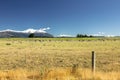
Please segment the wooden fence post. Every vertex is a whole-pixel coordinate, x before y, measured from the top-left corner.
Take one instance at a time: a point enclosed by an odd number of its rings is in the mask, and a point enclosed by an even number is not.
[[[95,54],[93,50],[92,53],[92,72],[95,72]]]

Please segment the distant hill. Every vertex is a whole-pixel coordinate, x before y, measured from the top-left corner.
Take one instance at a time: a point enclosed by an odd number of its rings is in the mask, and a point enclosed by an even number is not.
[[[1,31],[0,34],[0,38],[8,38],[15,37],[22,38],[26,38],[32,33],[25,33],[21,32],[7,31]],[[48,33],[36,32],[34,34],[35,37],[47,37],[50,38],[54,36]]]

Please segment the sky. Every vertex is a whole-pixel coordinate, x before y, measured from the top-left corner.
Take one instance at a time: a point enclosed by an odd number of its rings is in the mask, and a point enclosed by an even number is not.
[[[47,32],[52,34],[56,36],[59,35],[74,35],[74,36],[79,33],[80,34],[91,34],[114,35],[120,35],[120,0],[0,0],[0,30],[10,29],[19,31],[29,29],[33,29],[50,28]]]

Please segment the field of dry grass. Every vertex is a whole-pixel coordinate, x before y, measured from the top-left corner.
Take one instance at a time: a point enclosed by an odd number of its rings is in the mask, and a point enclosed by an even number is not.
[[[54,39],[56,38],[40,39],[22,39],[14,38],[9,39],[5,38],[6,39],[0,39],[0,80],[120,80],[120,39],[96,39],[92,38],[88,39],[70,38],[60,38]],[[91,52],[95,50],[96,56],[96,71],[94,75],[91,71]],[[74,65],[78,65],[75,68]]]

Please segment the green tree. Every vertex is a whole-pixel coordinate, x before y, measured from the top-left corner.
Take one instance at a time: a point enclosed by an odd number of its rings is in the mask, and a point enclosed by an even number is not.
[[[87,34],[77,34],[76,37],[79,38],[83,38],[94,37],[92,35],[88,36]]]
[[[83,38],[81,37],[85,36],[83,34],[79,34],[79,37]]]
[[[89,37],[93,37],[91,34]]]
[[[79,38],[80,36],[78,33],[76,37]]]
[[[34,33],[32,33],[27,37],[32,38],[34,37]]]
[[[87,37],[89,36],[85,34],[83,37]]]

